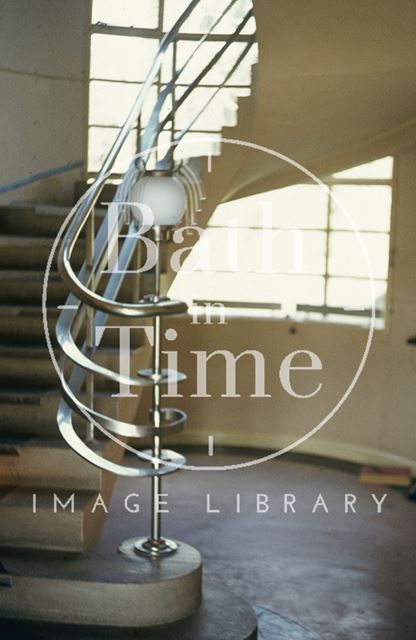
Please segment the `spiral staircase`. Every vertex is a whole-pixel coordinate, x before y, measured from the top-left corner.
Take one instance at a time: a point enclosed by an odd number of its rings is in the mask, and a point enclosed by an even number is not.
[[[137,437],[155,436],[152,425],[138,426],[135,419],[142,390],[155,382],[139,376],[128,380],[134,387],[135,398],[113,398],[124,377],[118,372],[119,346],[112,331],[106,331],[98,349],[91,338],[96,328],[106,323],[110,314],[116,314],[118,324],[129,324],[132,318],[142,318],[148,323],[160,314],[185,312],[183,303],[154,298],[155,271],[137,274],[111,273],[103,276],[110,223],[115,233],[134,233],[134,220],[125,228],[126,212],[119,206],[116,220],[109,221],[109,210],[100,207],[113,165],[137,121],[151,85],[159,71],[169,45],[178,37],[181,27],[201,0],[193,0],[163,39],[140,92],[121,131],[93,183],[71,211],[71,220],[64,230],[60,257],[51,256],[51,249],[69,213],[68,208],[45,205],[20,205],[0,208],[0,380],[0,481],[2,486],[0,498],[0,549],[0,560],[4,566],[3,581],[7,581],[7,553],[14,550],[50,550],[80,553],[94,548],[105,516],[102,509],[90,510],[100,494],[107,503],[115,480],[114,472],[133,477],[151,476],[157,483],[159,475],[176,469],[151,463],[152,455],[139,453],[139,468],[126,470],[122,462],[124,449],[116,440],[126,443],[133,437],[136,451]],[[220,200],[226,185],[221,186],[221,156],[212,159],[212,168],[202,159],[177,163],[174,154],[194,122],[213,99],[215,92],[204,107],[172,141],[173,145],[160,154],[153,167],[156,171],[179,171],[187,190],[186,224],[193,226],[199,214],[206,220]],[[141,135],[140,152],[127,169],[114,197],[115,202],[125,200],[133,183],[152,160],[152,149],[157,148],[160,134],[175,114],[175,110],[189,97],[213,66],[220,61],[252,16],[250,10],[216,55],[197,76],[172,110],[162,117],[180,75],[192,60],[193,53],[158,96],[148,123]],[[119,243],[120,272],[141,265],[137,238],[126,237]],[[131,371],[146,369],[150,362],[150,348],[139,332],[133,332]],[[163,432],[176,431],[184,426],[185,417],[170,410],[161,417]],[[250,98],[242,98],[239,105],[239,126],[223,131],[224,137],[238,137],[238,128],[250,118]],[[216,90],[227,84],[256,41],[253,35]],[[196,46],[196,51],[238,0],[224,3],[223,12]],[[165,267],[167,255],[162,256],[161,288],[164,295],[172,276]],[[106,437],[90,424],[90,419],[104,421]],[[185,460],[181,455],[169,452],[170,459],[181,465]],[[50,357],[60,358],[61,381]],[[50,340],[49,349],[45,342],[45,322]],[[54,527],[46,526],[53,511]],[[45,297],[45,269],[47,265],[48,281]]]

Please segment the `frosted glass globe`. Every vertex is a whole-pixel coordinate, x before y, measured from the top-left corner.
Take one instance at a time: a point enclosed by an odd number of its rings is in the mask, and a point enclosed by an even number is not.
[[[132,188],[130,196],[131,202],[137,204],[139,210],[142,203],[151,209],[153,216],[153,224],[156,226],[173,226],[179,223],[185,211],[186,203],[186,191],[181,181],[174,176],[153,176],[149,175],[141,178]],[[133,215],[137,217],[139,213],[136,205],[133,209]]]

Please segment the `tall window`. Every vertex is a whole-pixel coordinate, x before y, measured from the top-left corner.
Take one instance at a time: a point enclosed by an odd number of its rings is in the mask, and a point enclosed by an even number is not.
[[[93,176],[99,169],[118,132],[124,121],[144,79],[162,38],[189,4],[187,0],[93,0],[91,36],[88,135],[88,173]],[[177,41],[169,47],[161,70],[145,105],[136,129],[132,132],[114,169],[115,175],[123,172],[129,159],[139,148],[139,133],[146,124],[159,92],[172,77],[174,70],[181,67],[201,37],[214,23],[229,3],[222,0],[203,0],[183,25]],[[175,152],[177,158],[218,154],[220,150],[220,133],[223,126],[236,125],[237,97],[250,94],[251,66],[256,59],[257,51],[254,45],[249,53],[200,117],[195,121],[186,137],[211,138],[194,145],[179,146]],[[172,134],[181,130],[192,120],[223,80],[243,50],[249,37],[255,30],[254,19],[251,19],[220,61],[209,72],[199,86],[177,111],[173,122],[161,137],[160,142],[169,142]],[[179,98],[184,90],[223,45],[227,35],[233,32],[251,7],[251,0],[238,0],[215,28],[181,76],[175,90],[175,100]],[[170,110],[172,105],[167,103],[166,110]]]
[[[370,319],[372,296],[366,252],[371,265],[375,291],[376,327],[384,327],[389,264],[389,245],[393,159],[387,157],[326,177],[327,190],[315,184],[301,184],[229,202],[218,207],[201,238],[183,265],[171,288],[170,295],[181,298],[203,310],[207,304],[220,302],[228,314],[290,318],[297,321],[313,320],[367,325]]]

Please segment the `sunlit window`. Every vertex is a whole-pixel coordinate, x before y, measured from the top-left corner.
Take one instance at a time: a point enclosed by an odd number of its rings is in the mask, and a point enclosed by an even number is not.
[[[123,0],[93,0],[91,36],[88,135],[88,174],[93,176],[99,169],[125,119],[145,77],[162,38],[189,4],[189,0]],[[159,139],[160,144],[168,143],[191,122],[190,130],[183,138],[184,144],[175,151],[176,158],[220,154],[221,129],[226,126],[236,126],[238,97],[250,95],[251,67],[257,58],[257,47],[253,46],[228,79],[228,74],[238,60],[255,28],[255,22],[252,17],[220,60],[212,66],[191,96],[177,110],[172,123]],[[147,123],[157,95],[193,52],[201,36],[211,28],[229,3],[222,0],[202,0],[182,26],[178,39],[168,49],[161,69],[139,119],[136,130],[127,143],[125,152],[114,167],[114,174],[120,174],[126,169],[126,160],[139,148],[140,132]],[[198,74],[224,45],[226,39],[237,27],[252,6],[251,0],[237,0],[193,57],[176,84],[175,101],[179,100],[185,90]],[[224,81],[224,86],[210,102],[214,92]],[[197,138],[199,144],[188,144]],[[209,102],[202,114],[200,109]]]
[[[226,314],[265,316],[303,321],[312,320],[369,325],[373,299],[375,303],[376,327],[383,328],[385,321],[387,287],[388,281],[393,158],[387,157],[327,177],[324,182],[328,188],[313,184],[300,184],[232,201],[218,207],[198,243],[183,265],[171,288],[170,294],[203,311],[206,306],[216,302],[222,303]]]

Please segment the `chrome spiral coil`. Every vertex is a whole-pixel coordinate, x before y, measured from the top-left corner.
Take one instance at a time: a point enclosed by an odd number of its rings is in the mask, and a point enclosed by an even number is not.
[[[140,136],[140,152],[130,165],[117,189],[113,203],[116,207],[116,216],[111,205],[97,233],[95,229],[95,208],[107,181],[113,174],[115,163],[133,130],[137,129],[140,116],[160,71],[169,48],[176,40],[184,24],[202,0],[190,0],[169,31],[164,35],[130,111],[90,188],[73,208],[55,240],[45,275],[42,305],[45,334],[51,359],[60,377],[62,396],[57,415],[58,426],[63,438],[76,453],[95,466],[118,475],[133,477],[152,477],[152,520],[150,538],[135,544],[135,553],[156,554],[171,553],[176,546],[161,537],[157,501],[162,476],[181,468],[187,462],[182,455],[162,448],[162,439],[183,429],[187,417],[182,410],[161,406],[161,387],[186,379],[182,373],[161,368],[161,329],[163,317],[186,313],[187,307],[185,303],[161,295],[159,250],[166,231],[159,222],[152,229],[157,252],[154,292],[128,304],[117,299],[126,271],[138,252],[137,221],[129,208],[129,196],[133,187],[148,174],[146,168],[152,155],[157,172],[173,172],[175,148],[183,143],[193,124],[232,77],[255,43],[254,35],[249,37],[246,44],[219,84],[182,130],[176,133],[174,124],[176,111],[198,87],[208,73],[227,53],[252,17],[251,8],[228,37],[221,47],[179,97],[174,95],[179,78],[224,16],[230,11],[239,0],[229,0],[185,61],[174,72],[171,79],[160,92]],[[154,332],[153,363],[150,370],[140,370],[135,377],[114,371],[94,361],[96,328],[105,326],[109,316],[137,319],[152,319]],[[134,424],[99,412],[94,406],[94,381],[98,376],[108,381],[131,386],[152,387],[152,403],[149,424]],[[58,266],[62,278],[70,292],[57,322],[56,337],[62,354],[60,364],[56,360],[49,336],[47,318],[47,281],[53,258],[60,243]],[[196,215],[205,196],[201,184],[190,164],[182,163],[175,170],[175,179],[179,180],[186,194],[185,228],[195,225]],[[148,466],[135,467],[104,459],[97,450],[95,438],[97,430],[132,453]],[[83,231],[86,238],[86,259],[79,273],[75,273],[70,259]],[[117,270],[108,270],[108,280],[104,282],[102,275],[108,263],[109,245],[118,246],[121,237]],[[127,443],[128,438],[152,438],[152,450],[141,451]],[[74,412],[85,419],[88,425],[84,439],[79,436],[73,424]],[[160,143],[159,136],[170,129],[171,133],[169,148]],[[80,347],[81,331],[85,326],[85,339]]]
[[[162,448],[162,441],[166,436],[178,433],[184,428],[187,416],[182,410],[161,406],[162,387],[183,381],[187,376],[177,371],[161,367],[162,317],[186,313],[186,304],[163,295],[160,290],[161,272],[160,247],[171,237],[173,229],[156,224],[150,229],[156,253],[154,265],[154,291],[133,303],[117,302],[117,296],[128,268],[137,251],[140,238],[137,229],[137,219],[127,215],[128,196],[148,172],[132,163],[116,193],[115,202],[120,204],[115,218],[108,212],[96,236],[93,212],[87,211],[83,217],[75,214],[62,240],[58,261],[61,275],[71,291],[56,325],[56,336],[62,355],[59,370],[62,396],[57,415],[58,427],[63,438],[76,453],[95,466],[118,475],[133,477],[152,477],[152,520],[150,537],[140,539],[133,552],[151,556],[175,552],[175,544],[162,538],[160,513],[158,507],[162,476],[174,472],[187,463],[185,457],[174,451]],[[96,329],[105,327],[108,317],[113,315],[138,319],[151,319],[153,324],[152,367],[139,370],[134,378],[96,363],[94,356],[99,346],[95,340]],[[96,376],[120,385],[152,387],[152,401],[149,424],[136,424],[99,412],[94,406],[94,382]],[[146,463],[139,466],[126,465],[106,459],[97,450],[95,437],[97,430]],[[97,290],[108,261],[108,246],[119,242],[119,238],[124,238],[118,256],[118,268],[110,273],[102,293],[98,295]],[[84,226],[86,230],[87,258],[79,273],[75,274],[71,265],[71,257]],[[189,171],[183,180],[186,208],[190,209],[195,204],[195,188],[190,186]],[[74,412],[88,421],[88,429],[83,439],[73,425]],[[128,439],[150,438],[152,442],[151,450],[140,450],[130,445]],[[80,332],[83,326],[87,329],[83,345],[78,346]],[[70,376],[66,377],[69,365],[72,365]],[[128,226],[127,233],[120,233],[124,226]]]
[[[111,274],[102,296],[96,293],[106,258],[104,245],[108,242],[108,233],[120,234],[120,230],[126,223],[126,207],[120,207],[116,224],[109,230],[109,214],[103,222],[90,251],[90,256],[77,276],[72,270],[71,256],[79,238],[81,229],[77,218],[72,221],[63,239],[58,260],[60,272],[71,291],[56,326],[56,337],[62,353],[60,372],[62,399],[58,411],[58,426],[63,437],[74,450],[91,464],[117,474],[135,477],[156,476],[173,472],[186,463],[185,457],[170,450],[140,451],[130,446],[124,439],[153,438],[161,438],[182,431],[186,422],[186,414],[178,409],[160,406],[161,387],[182,381],[187,377],[181,372],[160,368],[161,317],[186,313],[187,307],[185,303],[170,299],[160,293],[160,246],[164,239],[163,229],[155,226],[152,231],[157,254],[155,264],[155,292],[133,303],[122,303],[114,300],[123,281],[123,275],[137,247],[137,222],[131,218],[119,256],[119,270]],[[153,365],[151,369],[140,370],[135,377],[129,377],[97,363],[93,358],[97,348],[92,337],[97,326],[103,326],[110,314],[138,319],[147,318],[153,319],[154,334]],[[150,424],[133,424],[102,413],[93,407],[93,376],[100,376],[112,382],[131,386],[152,387],[153,402],[150,412]],[[100,456],[90,445],[94,437],[80,438],[73,425],[74,412],[92,424],[94,428],[132,452],[143,461],[151,463],[151,468],[138,468],[115,463]],[[133,163],[117,190],[115,201],[124,204],[132,188],[144,175],[143,168],[137,169]],[[83,323],[87,324],[87,337],[82,346],[77,346],[77,338]],[[188,209],[193,206],[194,192],[184,179],[188,200]],[[64,375],[69,361],[74,365],[68,381]],[[84,379],[87,379],[87,400],[81,399]],[[87,247],[92,241],[94,230],[87,227]]]

